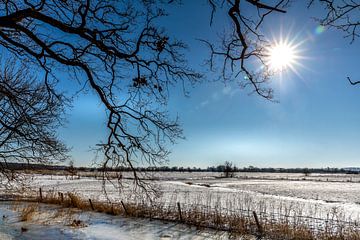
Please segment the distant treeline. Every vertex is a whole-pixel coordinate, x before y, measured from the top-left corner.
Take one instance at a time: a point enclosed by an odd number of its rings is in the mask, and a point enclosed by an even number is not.
[[[135,170],[141,171],[162,172],[160,171],[173,172],[223,172],[227,171],[236,172],[256,172],[279,173],[303,173],[307,174],[314,173],[360,173],[360,168],[293,168],[273,168],[269,167],[265,168],[260,168],[252,166],[242,168],[234,167],[229,168],[223,165],[214,166],[205,168],[187,167],[170,167],[166,166],[152,167],[139,167]],[[91,172],[98,171],[122,171],[124,172],[133,170],[129,168],[98,168],[65,166],[53,165],[38,164],[16,163],[10,163],[0,162],[0,169],[17,170],[43,170],[66,171],[87,171]]]
[[[0,162],[0,171],[1,169],[12,170],[66,170],[70,168],[69,166],[50,165],[42,164],[21,163],[6,162]]]
[[[269,168],[271,167],[264,168],[260,168],[251,166],[249,167],[240,168],[236,167],[233,167],[229,170],[232,172],[257,172],[278,173],[335,173],[360,173],[360,170],[357,168]],[[165,166],[157,167],[137,168],[137,170],[144,171],[153,171],[176,172],[223,172],[228,171],[225,165],[218,165],[220,166],[215,166],[204,168],[200,168],[192,167],[194,168],[186,167],[169,167]],[[123,168],[122,167],[121,171],[131,171],[131,169]]]

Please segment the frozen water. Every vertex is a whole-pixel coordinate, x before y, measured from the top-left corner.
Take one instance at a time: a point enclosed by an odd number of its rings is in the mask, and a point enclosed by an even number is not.
[[[42,217],[35,217],[32,220],[24,222],[19,221],[20,212],[14,209],[20,210],[30,203],[23,203],[19,205],[9,202],[0,202],[0,214],[4,216],[0,224],[0,240],[6,240],[10,239],[29,240],[75,239],[82,240],[145,240],[160,239],[164,240],[177,239],[192,239],[196,240],[209,239],[228,239],[227,233],[223,232],[208,230],[202,230],[200,231],[193,227],[189,227],[185,225],[176,223],[169,223],[155,220],[153,221],[142,219],[127,218],[91,212],[84,212],[73,210],[67,214],[53,214],[55,212],[64,210],[56,206],[41,204],[39,206],[39,211]],[[80,219],[84,223],[84,227],[72,227],[68,224],[73,219]],[[46,214],[47,219],[43,218]]]

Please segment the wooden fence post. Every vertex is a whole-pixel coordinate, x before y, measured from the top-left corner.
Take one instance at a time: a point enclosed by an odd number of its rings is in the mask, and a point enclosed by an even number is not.
[[[41,186],[39,189],[40,201],[44,200],[43,199]]]
[[[253,211],[253,215],[258,229],[260,235],[263,235],[263,232],[262,227],[260,223],[257,215],[255,211]]]
[[[90,198],[89,201],[92,211],[93,210],[94,212],[94,207],[92,202]]]
[[[112,204],[111,202],[111,214],[114,215],[115,215],[114,206],[113,202]]]
[[[121,203],[126,215],[128,215],[128,213],[125,205],[121,199]]]
[[[177,204],[179,215],[180,221],[183,222],[182,214],[180,204],[180,202],[177,202]]]
[[[58,192],[59,200],[60,198],[61,203],[63,203],[63,194],[60,192]]]

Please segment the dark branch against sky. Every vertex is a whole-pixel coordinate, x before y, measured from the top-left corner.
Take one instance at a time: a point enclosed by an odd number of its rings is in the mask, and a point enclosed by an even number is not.
[[[144,137],[150,137],[159,142],[168,137],[172,140],[183,135],[177,122],[170,120],[180,116],[187,139],[172,147],[173,152],[170,156],[170,165],[197,166],[206,166],[230,160],[240,166],[248,165],[289,167],[302,166],[342,166],[355,165],[359,156],[357,132],[360,116],[357,110],[358,90],[350,85],[346,78],[351,75],[350,83],[356,83],[358,75],[356,63],[360,45],[351,37],[357,34],[356,29],[343,27],[343,20],[352,23],[353,19],[341,19],[341,13],[332,10],[332,19],[322,15],[323,6],[314,5],[309,9],[302,3],[296,2],[288,5],[288,1],[279,1],[278,5],[265,5],[259,2],[249,0],[245,6],[257,6],[261,12],[254,23],[237,12],[239,1],[230,1],[234,6],[227,12],[215,1],[184,1],[182,5],[170,5],[165,8],[170,15],[158,20],[163,13],[154,11],[143,19],[144,31],[140,33],[130,18],[115,26],[119,32],[125,33],[126,39],[115,34],[112,40],[120,42],[114,50],[96,38],[101,35],[90,27],[81,32],[30,9],[8,19],[2,18],[2,26],[22,32],[34,45],[18,42],[16,46],[34,57],[49,75],[54,74],[59,78],[72,76],[81,82],[77,85],[70,81],[62,81],[59,86],[64,90],[74,92],[90,85],[93,91],[76,95],[68,126],[59,132],[73,147],[73,153],[77,164],[88,164],[93,157],[93,153],[86,151],[101,140],[106,144],[105,153],[111,160],[115,151],[121,151],[125,154],[148,151],[144,157],[150,162],[158,157],[163,158],[169,153],[162,148],[156,149]],[[276,75],[257,75],[264,71],[262,62],[265,53],[263,48],[255,48],[249,42],[249,36],[266,44],[283,39],[298,47],[299,61],[292,69]],[[39,35],[25,28],[20,24],[13,24],[12,20],[23,15],[45,23],[53,28],[61,29],[66,41],[41,42],[45,28],[39,24]],[[233,36],[236,40],[230,44],[243,46],[223,59],[216,59],[211,57],[223,55],[224,49],[215,48],[219,42],[229,44],[228,36]],[[118,104],[124,101],[123,96],[117,96],[118,90],[124,91],[128,84],[120,84],[113,88],[111,79],[131,79],[129,104]],[[76,58],[68,57],[66,40],[74,40],[66,37],[69,33],[87,41],[89,46],[79,41],[72,53]],[[75,20],[83,27],[88,26],[82,17],[89,9],[85,5],[78,9],[80,18]],[[155,135],[146,135],[149,124],[160,130],[161,140]],[[169,100],[170,117],[157,108]],[[194,88],[186,84],[196,82],[201,76],[201,72],[205,81]],[[153,99],[142,98],[138,103],[139,92],[154,95]],[[166,31],[151,28],[152,21],[165,27]],[[69,67],[55,67],[54,60]],[[274,91],[275,104],[257,95],[272,99]],[[324,29],[319,23],[327,24],[334,29]],[[142,127],[144,134],[136,132],[136,126]],[[343,39],[344,34],[336,29],[345,31],[350,38]],[[242,10],[252,15],[253,8]],[[97,56],[89,49],[98,48]],[[184,96],[186,91],[190,92],[190,99]],[[133,51],[118,51],[118,49],[133,49]],[[57,55],[52,51],[61,52],[64,48],[63,54]],[[13,41],[2,36],[6,43]],[[224,69],[232,74],[224,76]],[[135,127],[127,128],[125,122]],[[133,40],[133,34],[141,37]],[[318,22],[310,17],[317,16]],[[189,49],[183,53],[186,44]],[[103,133],[110,130],[110,136]],[[182,40],[185,44],[169,36]],[[127,157],[118,161],[127,161]],[[254,90],[257,94],[249,95]],[[132,10],[124,8],[124,12]],[[250,31],[259,30],[255,34]],[[119,60],[124,61],[117,66]],[[94,71],[102,68],[106,70]]]

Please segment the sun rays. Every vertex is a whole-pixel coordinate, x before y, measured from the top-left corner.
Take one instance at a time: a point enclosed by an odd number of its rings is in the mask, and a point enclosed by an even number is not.
[[[284,30],[282,26],[280,30],[277,34],[272,33],[264,52],[263,65],[266,69],[266,73],[271,75],[278,79],[280,86],[284,84],[286,80],[292,79],[292,75],[296,75],[298,79],[304,79],[301,75],[302,70],[307,69],[306,64],[306,60],[310,60],[310,56],[306,56],[309,54],[305,48],[309,40],[308,36],[304,36],[303,31],[294,32],[291,27],[287,33],[288,34],[284,34]]]
[[[268,67],[269,71],[276,73],[285,71],[290,70],[297,73],[297,67],[301,65],[300,62],[301,57],[299,47],[301,43],[296,44],[288,39],[281,38],[278,40],[274,40],[271,45],[267,48],[266,53],[266,62],[265,62]]]
[[[268,54],[269,54],[267,63],[270,69],[270,70],[277,71],[282,71],[288,68],[294,68],[294,63],[295,65],[297,57],[296,53],[295,48],[288,43],[286,42],[279,42],[281,43],[277,43],[268,50]]]

